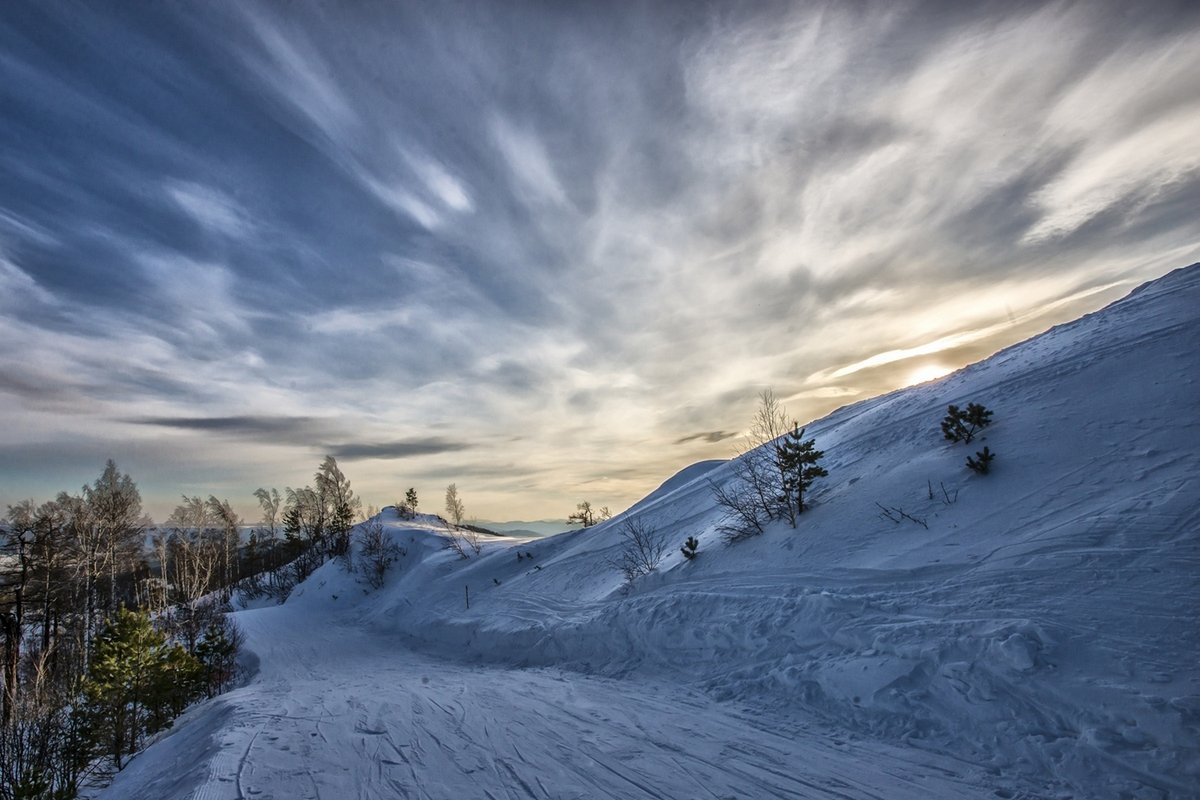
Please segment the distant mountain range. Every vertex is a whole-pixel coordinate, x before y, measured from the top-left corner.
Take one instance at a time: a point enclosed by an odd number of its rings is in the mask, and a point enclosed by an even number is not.
[[[577,523],[569,523],[564,520],[543,519],[532,521],[513,521],[501,522],[486,520],[476,520],[471,524],[493,531],[512,536],[523,536],[542,537],[573,530],[579,530],[582,526]]]

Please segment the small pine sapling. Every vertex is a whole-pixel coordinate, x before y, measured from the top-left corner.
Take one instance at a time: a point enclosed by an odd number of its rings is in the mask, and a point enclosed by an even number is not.
[[[964,411],[955,405],[949,405],[947,414],[940,425],[945,439],[954,442],[970,443],[979,431],[991,424],[993,411],[986,409],[983,405],[971,402]]]
[[[775,463],[780,475],[781,493],[778,499],[784,514],[794,528],[796,523],[796,516],[805,510],[804,493],[811,485],[816,478],[828,476],[828,472],[816,463],[823,457],[824,452],[816,449],[814,439],[804,439],[805,430],[797,425],[775,445]]]
[[[977,451],[974,458],[968,457],[966,462],[966,466],[975,472],[984,475],[989,474],[990,464],[996,455],[986,446],[980,451]]]
[[[697,556],[699,542],[695,537],[689,536],[685,543],[681,548],[681,552],[686,559],[691,560]]]

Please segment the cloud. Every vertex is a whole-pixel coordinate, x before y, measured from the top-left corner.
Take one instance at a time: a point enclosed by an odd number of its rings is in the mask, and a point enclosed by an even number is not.
[[[676,439],[674,444],[683,444],[695,441],[702,441],[708,443],[716,443],[736,436],[737,432],[731,432],[723,431],[712,431],[692,434]]]
[[[6,230],[17,237],[32,241],[42,246],[54,245],[58,243],[58,239],[43,226],[30,223],[0,208],[0,229]]]
[[[431,206],[406,189],[396,186],[389,185],[368,174],[364,171],[360,171],[360,177],[373,194],[389,207],[404,214],[428,230],[434,230],[442,225],[442,218]]]
[[[267,57],[262,59],[262,53],[247,54],[250,65],[259,78],[290,103],[295,110],[330,141],[341,142],[356,125],[357,115],[335,79],[329,66],[304,34],[294,30],[286,31],[264,16],[246,11],[250,25]]]
[[[524,191],[524,196],[534,202],[549,202],[562,205],[566,200],[566,195],[544,146],[535,135],[518,127],[501,115],[493,115],[489,121],[488,130],[492,141],[511,172]]]
[[[189,417],[182,416],[129,418],[125,421],[136,425],[159,427],[203,434],[211,434],[234,439],[242,439],[274,445],[295,446],[317,449],[321,440],[336,433],[338,427],[330,419],[300,416],[269,416],[239,415],[237,416]]]
[[[170,181],[166,186],[167,194],[190,216],[200,225],[214,232],[236,238],[246,235],[250,229],[247,213],[230,198],[214,188],[186,181]]]
[[[471,197],[463,183],[452,175],[445,166],[435,159],[421,155],[411,150],[401,149],[402,156],[416,175],[421,179],[430,193],[440,200],[442,204],[451,210],[462,213],[471,211],[474,207]]]
[[[469,443],[450,441],[438,438],[420,438],[380,443],[366,442],[336,444],[325,448],[334,456],[348,460],[367,459],[401,459],[461,451],[470,448]]]
[[[861,390],[851,387],[827,386],[815,389],[799,392],[785,399],[785,402],[794,400],[815,399],[844,398],[852,397],[862,394]]]
[[[36,280],[0,252],[0,308],[24,306],[29,303],[44,305],[53,305],[56,301],[54,295],[38,284]]]
[[[863,370],[879,367],[901,361],[964,347],[995,336],[1032,318],[1042,316],[1058,308],[1070,305],[1091,296],[1107,292],[1126,283],[1121,281],[1087,288],[1064,297],[1052,300],[1020,315],[1011,315],[1006,321],[979,329],[961,331],[918,346],[891,350],[876,354],[862,360],[831,371],[823,371],[810,377],[809,382],[818,382],[828,379],[839,379]],[[842,396],[838,394],[815,395],[809,392],[808,396]]]

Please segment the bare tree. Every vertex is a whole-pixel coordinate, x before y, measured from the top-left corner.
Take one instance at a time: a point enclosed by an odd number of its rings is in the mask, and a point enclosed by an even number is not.
[[[322,462],[315,477],[316,493],[325,510],[326,527],[330,538],[329,550],[331,556],[344,556],[349,552],[350,531],[361,508],[361,501],[352,491],[350,482],[343,473],[332,455],[327,455]]]
[[[665,556],[669,548],[666,535],[651,528],[640,519],[626,519],[621,526],[622,548],[616,559],[611,559],[608,563],[621,572],[627,585],[631,584],[638,578],[655,570]]]
[[[457,528],[451,527],[449,534],[446,540],[445,549],[449,549],[456,553],[460,559],[465,559],[469,557],[465,548],[466,547],[465,540],[460,536]]]
[[[260,488],[254,491],[254,496],[258,500],[263,513],[260,525],[263,531],[273,539],[277,535],[282,503],[282,499],[277,489],[270,489]]]
[[[109,459],[101,476],[92,485],[83,487],[83,495],[91,510],[98,540],[96,553],[102,563],[96,565],[98,578],[102,571],[108,573],[108,595],[104,600],[107,611],[114,611],[119,605],[117,575],[140,554],[142,533],[145,527],[139,490],[129,475],[121,473],[113,460]]]
[[[170,582],[174,590],[172,600],[192,606],[215,586],[224,555],[224,537],[217,525],[212,506],[198,497],[183,496],[183,502],[176,507],[168,519],[169,531],[167,542]]]
[[[211,494],[206,502],[209,512],[220,533],[222,539],[221,570],[220,584],[227,597],[232,585],[239,579],[237,557],[240,544],[240,530],[241,520],[227,500],[219,500]]]
[[[469,525],[459,528],[458,534],[462,537],[465,542],[476,555],[480,555],[482,548],[482,543],[480,537],[479,532]]]
[[[381,523],[373,520],[359,527],[358,534],[360,545],[360,556],[357,561],[357,568],[372,588],[379,589],[384,583],[388,567],[406,554],[403,548],[395,544],[387,535]]]
[[[259,586],[271,596],[277,596],[279,559],[279,547],[278,536],[283,506],[283,500],[277,489],[258,488],[254,493],[262,511],[262,515],[258,529],[258,543],[262,558],[262,567],[265,571],[266,579],[265,588],[259,581]]]
[[[590,501],[584,501],[576,505],[578,510],[568,516],[568,522],[576,522],[582,524],[585,528],[590,527],[596,524],[598,520],[595,512],[592,508]]]
[[[100,477],[93,484],[83,487],[80,497],[60,493],[57,503],[65,513],[76,566],[82,589],[83,623],[80,630],[88,653],[102,612],[115,610],[120,602],[134,599],[133,593],[125,597],[117,575],[129,575],[141,549],[141,535],[148,521],[142,515],[140,493],[129,475],[120,473],[115,463],[110,459]]]
[[[456,526],[461,525],[465,516],[465,507],[458,495],[457,485],[453,483],[447,486],[445,497],[445,508],[448,520]]]

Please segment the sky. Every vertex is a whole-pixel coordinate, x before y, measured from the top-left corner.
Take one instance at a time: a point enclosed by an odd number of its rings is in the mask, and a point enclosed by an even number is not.
[[[333,454],[365,502],[388,505],[416,486],[424,510],[439,511],[445,485],[455,481],[470,518],[564,518],[581,499],[620,511],[690,462],[732,456],[766,387],[803,423],[841,406],[956,368],[1118,298],[1140,283],[1200,259],[1200,3],[853,2],[805,3],[31,2],[5,3],[0,34],[0,505],[77,490],[112,459],[139,484],[149,514],[162,521],[182,494],[220,495],[253,520],[255,488],[306,485],[325,454]]]

